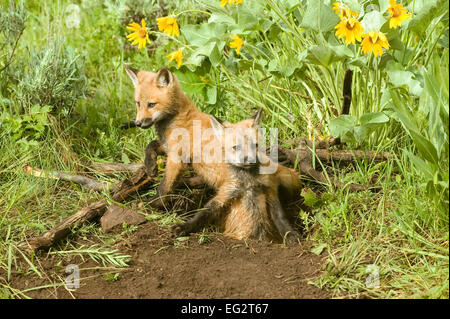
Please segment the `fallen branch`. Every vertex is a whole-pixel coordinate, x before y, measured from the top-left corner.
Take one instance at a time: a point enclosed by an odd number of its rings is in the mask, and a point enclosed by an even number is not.
[[[21,244],[22,248],[33,250],[43,249],[51,247],[56,242],[69,234],[72,228],[79,226],[89,221],[96,220],[104,214],[109,203],[105,200],[99,200],[83,208],[65,219],[50,230],[39,236],[28,239],[27,241]],[[113,201],[121,202],[138,191],[142,189],[149,184],[152,180],[146,173],[143,167],[141,169],[137,170],[131,178],[125,180],[118,184],[112,196]]]
[[[142,163],[123,164],[121,163],[108,163],[96,162],[92,162],[90,166],[95,170],[103,174],[107,175],[111,175],[119,173],[125,173],[129,172],[133,173],[137,171],[139,169],[144,166]]]
[[[292,164],[298,163],[298,165],[300,172],[311,177],[315,180],[322,183],[327,184],[331,183],[338,187],[347,187],[352,191],[359,191],[366,190],[370,188],[378,188],[373,185],[345,184],[333,178],[328,179],[322,171],[315,170],[312,163],[313,159],[313,153],[304,143],[302,149],[290,150],[279,146],[278,151]],[[364,159],[377,160],[381,161],[392,157],[392,155],[384,152],[380,153],[377,153],[373,151],[332,151],[321,149],[316,149],[315,152],[316,156],[321,160],[328,161],[333,160],[354,161],[358,159],[362,160]]]
[[[110,184],[103,182],[99,182],[91,178],[79,175],[66,173],[57,171],[44,171],[40,169],[31,167],[29,164],[24,167],[25,172],[33,176],[38,177],[48,178],[73,182],[82,185],[87,188],[99,192],[107,190],[110,188]]]

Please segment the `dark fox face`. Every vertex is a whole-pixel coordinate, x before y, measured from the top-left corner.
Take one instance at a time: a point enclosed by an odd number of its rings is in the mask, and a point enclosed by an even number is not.
[[[144,129],[151,127],[152,125],[165,118],[170,114],[175,112],[172,98],[174,89],[175,91],[178,87],[178,83],[174,75],[166,68],[162,68],[156,73],[145,71],[141,71],[125,66],[126,71],[132,81],[135,88],[135,92],[134,96],[137,112],[135,124]]]
[[[260,127],[262,109],[260,109],[252,118],[233,124],[225,126],[214,117],[210,117],[211,124],[214,130],[216,137],[222,141],[223,148],[225,152],[225,160],[228,164],[241,169],[254,169],[259,166],[258,153],[258,144],[259,138],[258,131]]]

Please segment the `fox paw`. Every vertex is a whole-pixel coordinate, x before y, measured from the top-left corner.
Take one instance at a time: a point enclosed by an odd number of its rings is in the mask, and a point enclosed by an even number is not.
[[[177,237],[182,237],[187,236],[193,231],[188,223],[179,223],[170,227],[171,232]]]
[[[291,231],[287,233],[286,233],[284,237],[283,238],[283,242],[284,242],[288,245],[292,246],[297,244],[299,243],[301,238],[299,233],[296,231]]]

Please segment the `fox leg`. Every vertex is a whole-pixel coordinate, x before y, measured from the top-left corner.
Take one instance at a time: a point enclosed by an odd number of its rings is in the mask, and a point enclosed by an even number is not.
[[[176,186],[180,176],[186,168],[187,166],[185,163],[173,161],[169,156],[167,160],[165,171],[163,178],[158,186],[156,195],[151,197],[148,201],[150,205],[156,208],[160,208],[164,207],[167,201],[166,195],[172,192]]]
[[[216,195],[205,205],[204,209],[200,211],[190,219],[186,222],[177,224],[172,227],[172,231],[178,236],[185,236],[191,233],[199,231],[204,227],[211,223],[227,206],[230,202],[234,195],[233,191],[230,191],[231,188],[224,185],[218,190]]]
[[[287,218],[285,213],[280,202],[278,198],[274,200],[270,200],[269,205],[270,213],[272,220],[283,239],[286,238],[286,241],[292,244],[297,243],[300,238],[299,234],[292,226]]]
[[[154,140],[150,142],[146,148],[145,152],[145,156],[144,163],[146,169],[147,175],[152,177],[157,176],[158,173],[157,158],[158,155],[164,155],[166,154],[159,140]]]

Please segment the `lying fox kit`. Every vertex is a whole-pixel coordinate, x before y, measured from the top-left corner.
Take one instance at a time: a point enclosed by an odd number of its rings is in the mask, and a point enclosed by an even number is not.
[[[204,157],[196,158],[194,151],[195,147],[199,142],[201,151],[206,153],[208,142],[218,142],[214,134],[208,137],[195,138],[195,123],[205,129],[212,128],[209,115],[199,111],[183,92],[175,75],[168,69],[164,67],[155,73],[124,67],[135,88],[134,97],[137,112],[135,124],[141,128],[146,129],[154,126],[158,136],[158,141],[152,141],[149,145],[159,155],[167,155],[167,160],[163,178],[151,203],[153,206],[160,207],[165,204],[165,199],[175,188],[182,174],[190,165],[197,174],[210,186],[216,190],[215,196],[205,205],[204,210],[198,213],[188,222],[175,226],[174,231],[179,235],[187,234],[200,230],[205,225],[209,224],[216,214],[221,214],[233,198],[235,189],[239,183],[228,164],[224,161],[207,161]],[[290,169],[275,163],[275,172],[271,178],[288,193],[297,193],[300,187],[300,182],[298,174]],[[172,139],[173,134],[181,130],[187,133],[186,138]],[[181,154],[179,150],[187,150]],[[151,170],[147,169],[150,175]]]
[[[211,116],[211,123],[217,138],[222,140],[225,154],[225,159],[234,177],[238,182],[234,187],[233,196],[228,212],[220,218],[225,235],[239,240],[249,238],[271,240],[279,242],[285,238],[290,242],[294,242],[300,237],[290,224],[279,200],[277,175],[271,174],[260,174],[260,157],[266,155],[258,151],[262,108],[251,119],[230,125],[225,125],[215,117]]]

